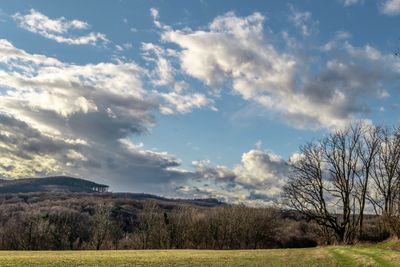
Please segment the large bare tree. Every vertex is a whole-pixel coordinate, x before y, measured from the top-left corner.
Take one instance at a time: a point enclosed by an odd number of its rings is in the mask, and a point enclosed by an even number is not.
[[[366,182],[361,178],[363,171],[362,163],[363,158],[359,155],[363,145],[363,129],[362,124],[356,124],[344,130],[338,130],[331,134],[316,142],[310,143],[300,148],[300,155],[297,160],[291,162],[291,169],[288,182],[284,189],[284,195],[286,203],[289,207],[293,208],[322,225],[331,229],[335,232],[338,241],[347,243],[351,242],[354,238],[360,222],[360,218],[359,214],[361,201],[357,201],[360,197],[360,190],[358,190],[357,181],[363,180],[362,188],[367,187]]]
[[[395,204],[399,199],[400,187],[399,189],[400,181],[400,129],[396,129],[392,132],[390,128],[385,128],[381,137],[380,149],[378,154],[374,161],[374,171],[372,175],[373,182],[370,194],[370,199],[373,204],[375,209],[378,214],[391,215],[395,213]]]

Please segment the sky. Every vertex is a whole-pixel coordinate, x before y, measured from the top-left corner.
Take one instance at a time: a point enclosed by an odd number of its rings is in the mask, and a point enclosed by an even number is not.
[[[290,159],[296,157],[299,146],[356,121],[387,125],[399,124],[399,93],[400,59],[395,53],[400,47],[400,0],[205,1],[93,1],[34,1],[2,0],[0,4],[0,177],[10,179],[56,175],[70,175],[108,184],[113,192],[142,192],[181,198],[198,198],[213,197],[226,202],[253,205],[270,205],[278,201],[287,176]]]

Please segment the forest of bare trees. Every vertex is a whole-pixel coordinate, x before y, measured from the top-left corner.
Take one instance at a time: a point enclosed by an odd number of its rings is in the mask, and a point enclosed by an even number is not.
[[[317,141],[310,142],[300,147],[299,154],[291,160],[288,182],[284,189],[284,198],[286,206],[299,212],[317,223],[328,232],[334,233],[336,241],[342,243],[351,243],[363,238],[365,227],[365,214],[376,214],[384,228],[393,235],[400,237],[400,128],[386,128],[357,122],[344,130],[338,130]]]
[[[187,248],[206,249],[239,249],[301,247],[315,246],[322,242],[320,229],[318,225],[309,221],[298,213],[290,211],[285,212],[275,208],[253,208],[240,205],[219,204],[214,206],[201,206],[184,203],[171,203],[163,201],[133,200],[122,195],[108,194],[54,193],[27,193],[19,194],[0,195],[0,249],[25,250],[125,249],[183,249]]]
[[[112,194],[48,193],[28,193],[26,194],[13,194],[0,196],[0,249],[25,250],[125,249],[242,249],[307,247],[333,242],[332,233],[297,211],[274,208],[253,208],[242,205],[232,205],[222,204],[206,207],[183,203],[172,204],[161,201],[139,201]],[[376,216],[365,215],[363,239],[369,241],[379,241],[389,237],[387,232]]]

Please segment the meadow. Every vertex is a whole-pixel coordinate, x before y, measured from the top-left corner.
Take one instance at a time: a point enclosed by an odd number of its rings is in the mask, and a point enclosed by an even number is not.
[[[0,266],[115,266],[144,266],[148,267],[157,266],[163,267],[204,266],[213,266],[217,267],[228,266],[294,266],[298,267],[321,266],[400,266],[400,252],[393,249],[399,243],[392,241],[376,245],[360,246],[333,246],[299,249],[241,250],[117,250],[89,251],[0,251]]]

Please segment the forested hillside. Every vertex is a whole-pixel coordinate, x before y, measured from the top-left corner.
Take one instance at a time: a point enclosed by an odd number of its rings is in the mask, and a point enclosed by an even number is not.
[[[189,248],[228,249],[295,247],[314,246],[324,241],[317,226],[292,212],[285,212],[272,208],[254,208],[224,204],[210,200],[174,200],[142,194],[84,193],[46,192],[42,193],[0,194],[0,249],[27,250],[68,249],[128,249]]]

